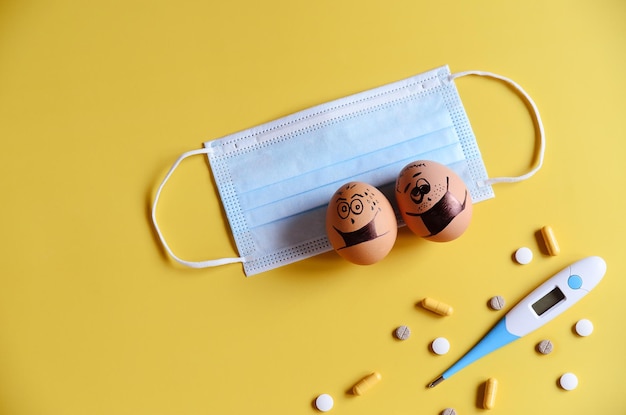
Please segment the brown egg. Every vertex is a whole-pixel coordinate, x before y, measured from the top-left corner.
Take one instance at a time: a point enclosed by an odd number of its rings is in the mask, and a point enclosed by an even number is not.
[[[445,242],[453,240],[460,236],[468,227],[472,216],[472,202],[470,194],[461,178],[454,171],[439,163],[426,160],[420,160],[407,164],[400,173],[396,182],[396,199],[403,219],[410,230],[416,234],[430,240],[438,242]]]
[[[331,199],[327,209],[326,220],[326,231],[331,244],[338,254],[352,263],[363,265],[373,264],[381,260],[389,253],[395,242],[397,234],[397,222],[392,206],[385,196],[377,188],[362,182],[350,182],[338,189]]]

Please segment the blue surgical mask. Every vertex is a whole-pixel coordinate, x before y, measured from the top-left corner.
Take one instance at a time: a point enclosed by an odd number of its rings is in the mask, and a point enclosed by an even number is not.
[[[174,164],[157,190],[152,209],[153,224],[164,247],[174,260],[186,266],[201,268],[239,262],[243,263],[245,275],[249,276],[310,257],[332,249],[325,232],[325,213],[330,198],[337,188],[349,181],[362,181],[377,187],[393,202],[395,178],[406,164],[418,159],[435,161],[447,165],[463,179],[475,203],[494,197],[491,184],[502,181],[508,182],[526,179],[540,168],[543,160],[544,138],[542,123],[534,102],[516,83],[498,75],[476,71],[453,74],[445,66],[403,80],[314,107],[238,133],[204,143],[204,148],[184,153]],[[473,132],[453,80],[463,75],[481,75],[500,79],[517,89],[532,107],[541,141],[539,162],[524,176],[489,179]],[[239,252],[239,257],[194,262],[184,260],[173,253],[157,223],[156,208],[162,189],[183,159],[198,154],[206,154]]]

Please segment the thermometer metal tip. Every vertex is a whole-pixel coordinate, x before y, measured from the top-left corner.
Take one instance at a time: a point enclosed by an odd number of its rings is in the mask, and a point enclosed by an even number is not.
[[[432,388],[436,386],[440,383],[443,382],[444,378],[443,376],[444,375],[440,376],[427,385],[428,388]]]

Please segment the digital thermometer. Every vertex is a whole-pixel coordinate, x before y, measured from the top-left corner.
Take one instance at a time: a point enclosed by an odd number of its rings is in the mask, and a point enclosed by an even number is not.
[[[599,283],[606,271],[606,263],[601,257],[591,256],[576,262],[559,272],[539,286],[516,305],[468,352],[440,376],[427,386],[432,388],[475,361],[509,343],[539,328],[559,315],[581,299]]]

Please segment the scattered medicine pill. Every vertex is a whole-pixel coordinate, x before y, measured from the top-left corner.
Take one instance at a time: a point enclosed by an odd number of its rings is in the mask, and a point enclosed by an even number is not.
[[[497,379],[493,378],[489,378],[485,384],[485,388],[483,400],[483,409],[493,409],[495,406],[495,400],[498,387],[498,383]]]
[[[576,333],[580,336],[584,337],[588,336],[593,333],[594,328],[593,324],[590,320],[586,319],[581,319],[576,323],[575,328]]]
[[[408,339],[411,333],[409,327],[403,325],[396,328],[395,333],[395,337],[400,340],[404,340]]]
[[[537,346],[537,350],[542,354],[547,354],[551,353],[553,349],[553,345],[551,341],[546,339],[547,340],[542,340]]]
[[[568,372],[564,374],[560,377],[559,382],[560,386],[565,390],[571,391],[571,390],[575,389],[578,385],[578,379],[576,375]]]
[[[431,344],[431,348],[433,352],[439,355],[443,355],[449,352],[450,348],[450,344],[448,340],[446,338],[442,337],[437,337]]]
[[[541,229],[541,233],[549,255],[554,256],[559,255],[560,249],[551,226],[547,225]]]
[[[455,409],[453,408],[445,408],[441,413],[441,415],[457,415],[457,413]]]
[[[315,405],[318,410],[322,412],[326,412],[331,410],[333,408],[334,402],[333,398],[330,395],[326,394],[322,394],[317,397],[315,401]]]
[[[422,307],[428,310],[443,316],[449,316],[453,314],[454,309],[449,305],[434,299],[430,298],[424,298],[421,303]]]
[[[382,378],[381,374],[377,372],[374,372],[362,379],[356,384],[353,387],[352,391],[354,395],[361,396],[377,384]]]
[[[499,296],[495,296],[490,299],[489,304],[490,308],[494,310],[501,310],[505,305],[505,301],[503,297],[498,295]]]
[[[515,253],[515,257],[516,261],[520,264],[525,265],[531,262],[533,258],[533,254],[531,250],[529,248],[525,247],[520,247]]]

